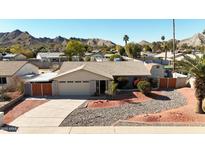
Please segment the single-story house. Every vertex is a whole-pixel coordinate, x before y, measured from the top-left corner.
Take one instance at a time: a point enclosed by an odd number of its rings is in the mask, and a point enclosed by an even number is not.
[[[66,55],[62,52],[39,52],[36,57],[36,59],[38,59],[42,61],[55,62],[60,62],[67,61],[67,56],[64,56]]]
[[[31,90],[30,91],[32,96],[39,95],[41,96],[46,95],[52,95],[56,96],[67,95],[93,95],[98,94],[96,95],[104,94],[106,90],[108,90],[110,83],[114,80],[119,77],[124,77],[128,78],[130,82],[132,82],[139,77],[139,78],[150,77],[150,73],[142,61],[131,61],[129,62],[64,62],[61,67],[59,71],[56,75],[54,74],[46,76],[46,80],[42,80],[42,76],[39,81],[36,79],[28,80],[28,83],[30,83]]]
[[[165,70],[163,65],[155,63],[147,63],[149,64],[145,63],[145,65],[150,72],[151,73],[151,77],[154,78],[163,78],[165,75]]]
[[[174,54],[171,52],[167,52],[167,60],[172,61],[174,57]],[[165,52],[163,52],[154,56],[156,58],[163,59],[164,61],[165,57]],[[182,55],[182,53],[177,53],[176,51],[175,56],[176,58]]]
[[[187,56],[191,58],[195,58],[193,59],[197,58],[195,56],[203,57],[202,56],[204,55],[201,53],[197,53],[193,54],[184,54]],[[178,61],[180,61],[184,59],[184,58],[183,54],[179,56],[175,59]]]
[[[31,64],[26,61],[0,61],[0,88],[2,88],[3,86],[4,89],[9,88],[15,88],[16,86],[16,82],[18,82],[17,78],[20,78],[26,75],[31,74],[38,74],[38,67],[34,66],[36,65]]]
[[[103,53],[101,52],[87,52],[86,51],[85,56],[90,57],[90,61],[95,61],[99,62],[106,61],[106,58],[105,58]]]
[[[3,54],[3,60],[8,61],[20,61],[25,60],[28,58],[22,54],[18,54],[6,53],[8,54]]]

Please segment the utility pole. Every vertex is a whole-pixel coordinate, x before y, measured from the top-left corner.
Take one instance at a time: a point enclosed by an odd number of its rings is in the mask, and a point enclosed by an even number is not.
[[[173,71],[174,73],[176,68],[174,67],[176,67],[175,64],[175,19],[173,19]]]

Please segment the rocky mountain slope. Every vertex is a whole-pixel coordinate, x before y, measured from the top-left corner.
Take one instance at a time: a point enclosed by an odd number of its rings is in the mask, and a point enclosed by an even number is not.
[[[138,43],[139,44],[143,46],[146,45],[151,45],[151,43],[147,41],[143,40]]]
[[[69,39],[59,36],[53,39],[45,37],[43,38],[36,38],[31,35],[27,32],[23,32],[19,30],[15,30],[15,31],[3,33],[0,33],[0,47],[10,47],[10,46],[18,44],[23,47],[29,49],[33,50],[36,49],[43,47],[48,49],[52,49],[58,51],[60,51],[64,49],[68,41],[72,39],[73,40],[78,40],[82,42],[84,44],[94,47],[99,47],[104,46],[111,47],[115,45],[116,44],[112,42],[107,40],[99,39],[89,39],[73,38],[69,38]]]
[[[193,47],[205,45],[205,35],[201,34],[202,33],[198,33],[189,38],[181,40],[178,45],[180,46],[184,44],[187,44],[189,46],[193,46]]]

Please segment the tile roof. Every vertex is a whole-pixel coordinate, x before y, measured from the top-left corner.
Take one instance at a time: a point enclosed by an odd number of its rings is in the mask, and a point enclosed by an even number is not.
[[[29,62],[26,61],[0,61],[0,76],[12,76],[21,68],[27,63]]]
[[[64,62],[60,69],[59,74],[57,75],[69,73],[76,69],[82,69],[98,74],[109,77],[114,76],[150,76],[150,73],[146,67],[143,62],[139,61],[124,61],[120,62]]]
[[[42,58],[54,58],[62,56],[66,55],[62,52],[44,52],[46,53],[42,52],[39,52],[38,55]]]

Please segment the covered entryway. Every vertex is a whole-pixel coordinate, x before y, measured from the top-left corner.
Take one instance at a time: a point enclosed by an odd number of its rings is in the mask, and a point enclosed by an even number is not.
[[[31,89],[32,87],[31,95],[34,96],[52,96],[52,83],[31,83]]]
[[[91,89],[90,85],[90,81],[60,81],[58,84],[58,88],[60,96],[61,95],[72,95],[70,96],[74,95],[72,96],[79,95],[91,95],[90,89]]]

